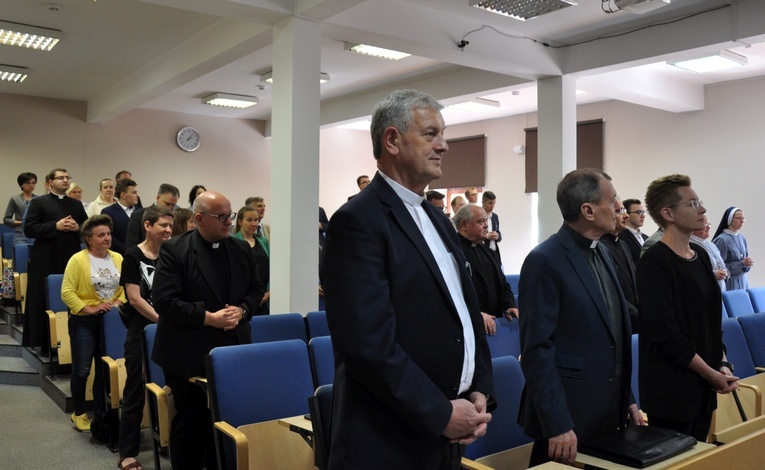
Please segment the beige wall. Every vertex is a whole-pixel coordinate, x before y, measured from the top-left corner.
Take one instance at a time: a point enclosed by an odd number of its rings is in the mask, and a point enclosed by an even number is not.
[[[235,208],[249,195],[263,194],[268,200],[270,189],[270,139],[265,139],[259,122],[144,110],[135,110],[104,124],[85,124],[83,103],[0,94],[0,162],[3,172],[0,201],[5,201],[18,190],[14,179],[19,172],[31,170],[41,176],[55,166],[64,165],[86,189],[86,199],[93,200],[100,177],[110,176],[123,167],[132,171],[145,201],[152,200],[156,186],[165,181],[178,185],[184,202],[191,185],[201,183],[230,195]],[[756,264],[749,276],[752,285],[765,285],[765,216],[762,211],[765,137],[765,78],[709,87],[706,92],[706,110],[679,115],[611,100],[578,108],[578,120],[605,118],[605,169],[612,177],[620,196],[644,198],[646,186],[656,177],[675,172],[689,174],[715,227],[728,205],[744,207],[748,220],[743,230]],[[497,194],[496,212],[500,215],[504,239],[501,245],[506,272],[518,272],[527,253],[536,244],[531,235],[531,196],[524,193],[524,158],[512,152],[513,147],[524,142],[524,128],[537,126],[535,113],[469,124],[448,126],[448,138],[487,134],[487,187]],[[355,178],[361,174],[373,175],[376,168],[368,132],[330,128],[321,130],[320,202],[330,216],[356,191]],[[186,124],[196,127],[202,134],[202,147],[191,155],[178,149],[174,141],[175,133]],[[645,231],[652,234],[656,225],[648,220]]]
[[[263,123],[256,121],[219,118],[185,114],[136,109],[103,124],[84,123],[85,103],[46,99],[0,94],[0,106],[4,112],[0,114],[0,161],[3,169],[0,201],[7,201],[10,196],[17,193],[16,176],[23,171],[33,171],[41,181],[53,167],[65,167],[79,184],[84,187],[84,200],[91,201],[97,197],[99,181],[105,177],[113,177],[117,171],[128,168],[132,173],[144,203],[153,202],[158,187],[163,181],[176,185],[182,194],[178,205],[188,206],[187,195],[193,185],[200,184],[228,195],[236,211],[250,195],[263,195],[268,199],[270,183],[270,139],[263,138]],[[182,126],[194,126],[201,134],[201,146],[196,152],[188,153],[178,149],[174,137]],[[44,192],[40,183],[37,194]]]

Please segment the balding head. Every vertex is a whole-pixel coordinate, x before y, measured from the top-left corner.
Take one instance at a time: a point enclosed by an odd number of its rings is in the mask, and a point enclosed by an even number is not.
[[[194,219],[198,230],[201,236],[209,242],[217,242],[229,236],[233,217],[230,202],[226,196],[220,193],[213,191],[205,191],[196,198],[193,205]]]

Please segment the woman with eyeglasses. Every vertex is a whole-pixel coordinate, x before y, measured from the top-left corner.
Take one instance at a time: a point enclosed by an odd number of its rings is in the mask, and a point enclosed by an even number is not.
[[[642,255],[637,270],[637,281],[639,304],[639,384],[641,409],[648,414],[650,424],[688,434],[700,441],[705,441],[710,427],[712,415],[717,406],[716,393],[728,393],[737,388],[738,384],[731,364],[727,362],[722,342],[721,323],[721,296],[708,254],[703,247],[690,241],[692,232],[704,229],[706,209],[691,186],[691,179],[685,175],[674,174],[657,179],[649,185],[645,199],[649,214],[664,231],[662,238]]]
[[[729,207],[724,214],[713,238],[713,242],[718,248],[730,274],[726,282],[726,290],[749,289],[749,284],[747,275],[754,263],[749,255],[747,241],[739,232],[746,220],[743,210],[737,207]]]
[[[266,291],[260,305],[254,314],[257,315],[269,315],[270,282],[270,249],[268,239],[264,236],[257,236],[260,219],[257,210],[249,206],[244,206],[238,212],[233,237],[244,240],[251,246],[261,282],[266,286]]]

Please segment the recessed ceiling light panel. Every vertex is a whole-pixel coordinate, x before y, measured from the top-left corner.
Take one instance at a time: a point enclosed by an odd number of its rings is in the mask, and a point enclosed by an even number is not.
[[[410,56],[410,54],[398,51],[363,44],[345,43],[344,48],[345,50],[355,52],[361,54],[393,60],[399,60]]]
[[[58,35],[61,31],[53,29],[43,28],[35,26],[11,22],[0,21],[0,44],[44,51],[50,51],[59,41]]]
[[[22,83],[26,79],[28,75],[26,67],[20,67],[3,64],[0,64],[0,81],[6,81],[18,83]]]
[[[242,109],[255,105],[259,102],[258,98],[253,96],[241,95],[222,93],[214,93],[203,98],[201,103],[215,106],[228,107]]]
[[[748,57],[725,50],[719,51],[719,53],[693,57],[672,62],[667,62],[667,64],[695,73],[700,73],[711,72],[733,67],[739,65],[748,65]]]
[[[506,16],[523,21],[529,20],[542,15],[558,11],[564,8],[578,5],[578,0],[468,0],[470,6]]]

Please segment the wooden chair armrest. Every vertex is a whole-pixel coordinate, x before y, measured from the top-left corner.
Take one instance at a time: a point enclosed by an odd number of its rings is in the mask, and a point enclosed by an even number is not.
[[[158,422],[157,425],[158,426],[160,446],[165,447],[169,446],[169,436],[171,420],[172,419],[171,415],[169,395],[166,389],[154,383],[147,383],[146,388],[151,394],[155,396],[156,402]]]
[[[14,271],[13,276],[14,282],[15,298],[16,302],[21,301],[21,274]]]
[[[46,310],[46,315],[47,313],[49,319],[50,343],[50,348],[58,348],[58,342],[56,324],[56,314],[50,310]]]
[[[110,403],[111,409],[118,409],[120,404],[119,387],[119,365],[115,360],[108,356],[102,356],[102,361],[107,365],[108,369]]]
[[[765,367],[756,366],[755,369],[755,370],[758,374],[761,373],[765,372]]]
[[[461,468],[469,470],[494,470],[490,467],[464,457],[462,457],[461,462]]]
[[[713,433],[712,438],[714,443],[728,443],[754,433],[763,429],[765,429],[765,416],[761,416],[733,426],[716,433]]]
[[[755,417],[762,416],[762,393],[761,388],[755,385],[739,382],[739,390],[750,390],[754,393],[755,397],[754,403],[755,405]]]
[[[234,441],[236,452],[237,469],[249,469],[249,456],[248,441],[246,435],[226,422],[224,421],[219,421],[214,423],[214,427],[222,432]]]

